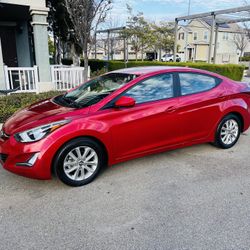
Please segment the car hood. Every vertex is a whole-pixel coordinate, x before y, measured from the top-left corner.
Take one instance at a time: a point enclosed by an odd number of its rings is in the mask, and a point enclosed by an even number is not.
[[[53,99],[48,99],[35,103],[28,107],[17,112],[11,117],[7,120],[3,126],[3,129],[6,134],[11,135],[15,133],[46,124],[56,121],[67,119],[74,117],[82,116],[88,114],[89,108],[77,109],[68,107],[64,107],[57,104],[53,102]]]

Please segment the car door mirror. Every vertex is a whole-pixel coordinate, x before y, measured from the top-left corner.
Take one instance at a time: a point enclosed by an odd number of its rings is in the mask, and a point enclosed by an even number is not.
[[[127,107],[131,107],[135,106],[135,102],[136,103],[134,98],[126,96],[123,96],[119,98],[115,103],[115,107],[118,108]]]

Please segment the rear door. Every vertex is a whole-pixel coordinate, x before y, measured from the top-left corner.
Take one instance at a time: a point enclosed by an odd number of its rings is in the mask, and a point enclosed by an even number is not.
[[[221,105],[225,103],[226,94],[221,84],[222,80],[212,76],[204,74],[198,73],[183,72],[179,72],[179,85],[180,89],[179,110],[181,126],[181,131],[183,139],[185,142],[203,139],[208,137],[215,125],[221,117]]]

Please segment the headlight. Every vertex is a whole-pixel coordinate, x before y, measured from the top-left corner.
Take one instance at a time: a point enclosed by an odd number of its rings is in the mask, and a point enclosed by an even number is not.
[[[42,139],[52,132],[66,124],[70,122],[70,120],[63,120],[61,121],[55,122],[41,126],[35,128],[19,133],[15,134],[14,136],[17,141],[25,143],[38,141]]]

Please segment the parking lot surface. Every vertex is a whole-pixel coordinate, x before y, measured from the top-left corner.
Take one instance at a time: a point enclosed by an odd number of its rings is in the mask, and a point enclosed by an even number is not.
[[[243,134],[237,146],[229,150],[220,150],[208,144],[167,152],[126,162],[107,169],[92,183],[80,188],[71,188],[64,185],[56,179],[49,181],[43,181],[33,180],[17,176],[0,169],[0,249],[112,249],[214,249],[250,249],[250,132]]]

